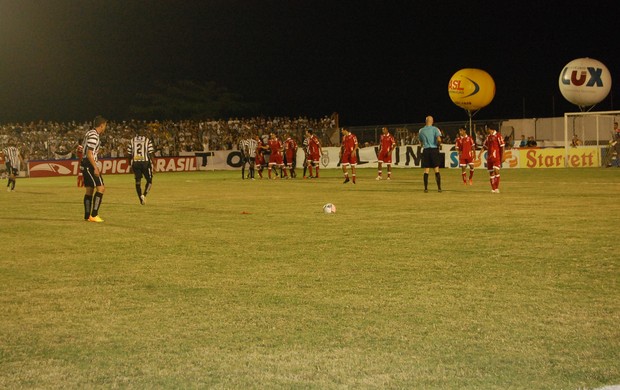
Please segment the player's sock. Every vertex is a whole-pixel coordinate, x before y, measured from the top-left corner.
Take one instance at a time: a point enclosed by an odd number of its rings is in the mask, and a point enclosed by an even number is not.
[[[490,183],[493,191],[494,190],[496,189],[495,184],[495,177],[496,176],[492,175],[490,177]]]
[[[303,169],[303,178],[306,178],[307,170],[307,166],[304,166]]]
[[[11,181],[11,190],[14,190],[15,189],[16,181],[17,180],[13,179]]]
[[[272,178],[271,171],[272,173],[272,169],[270,165],[268,168],[268,176],[270,180]]]
[[[472,180],[473,178],[474,173],[474,169],[470,169],[469,174],[469,180]]]
[[[382,177],[382,171],[380,170],[378,170],[378,177]]]
[[[311,165],[308,166],[309,172],[309,176],[312,177],[313,177],[313,166]]]
[[[84,219],[88,219],[90,217],[92,205],[92,195],[85,195],[84,198],[83,202],[84,204]]]
[[[497,189],[499,188],[500,180],[500,175],[498,174],[496,175],[496,179],[495,188]]]
[[[424,173],[424,189],[427,190],[428,184],[428,178],[429,174],[428,173]]]
[[[387,176],[389,180],[391,177],[391,170],[388,170]]]
[[[150,181],[146,183],[145,188],[143,194],[145,196],[150,192],[152,185],[152,181],[151,183]]]
[[[318,178],[319,178],[319,167],[318,164],[315,168],[316,173],[315,177]]]
[[[356,182],[356,175],[354,172],[352,175],[352,183],[355,184]]]
[[[466,173],[464,170],[462,173],[462,179],[465,184],[466,182]]]
[[[142,194],[141,186],[140,182],[136,182],[135,186],[137,195],[138,195],[138,198],[140,198]]]
[[[98,212],[102,201],[103,193],[97,192],[94,195],[93,202],[93,206],[91,214],[91,216],[95,217],[98,216]]]
[[[438,190],[442,191],[441,190],[441,179],[440,172],[436,172],[435,175],[435,179],[437,184]]]
[[[254,167],[251,167],[249,168],[250,172],[250,178],[253,179],[254,179],[255,170]]]

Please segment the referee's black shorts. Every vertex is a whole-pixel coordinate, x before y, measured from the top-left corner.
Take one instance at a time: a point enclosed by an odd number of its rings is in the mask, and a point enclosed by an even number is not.
[[[441,163],[441,157],[440,153],[439,148],[424,148],[422,155],[422,168],[433,168],[440,167]]]

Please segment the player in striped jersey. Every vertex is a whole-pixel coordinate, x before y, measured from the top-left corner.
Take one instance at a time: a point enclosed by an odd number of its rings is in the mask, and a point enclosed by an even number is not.
[[[154,148],[150,139],[142,135],[137,134],[130,142],[127,148],[127,152],[131,162],[131,166],[134,173],[136,192],[140,202],[143,206],[146,202],[146,197],[152,186],[154,153]],[[141,184],[142,177],[144,177],[146,181],[144,191],[142,191]]]
[[[248,136],[244,138],[239,141],[239,149],[242,154],[242,179],[246,178],[245,171],[246,163],[249,167],[249,178],[253,180],[254,178],[254,168],[255,162],[256,150],[258,143],[252,136],[248,135]]]
[[[24,162],[17,148],[13,146],[10,146],[1,151],[5,160],[8,178],[7,191],[15,191],[16,178],[19,174],[20,168],[20,164]]]
[[[101,116],[97,116],[93,121],[94,128],[89,130],[85,135],[83,145],[84,157],[81,164],[84,180],[85,194],[83,202],[84,204],[84,220],[91,222],[104,222],[98,214],[105,188],[103,178],[100,170],[97,164],[97,155],[101,145],[100,136],[105,130],[107,126],[107,120]]]

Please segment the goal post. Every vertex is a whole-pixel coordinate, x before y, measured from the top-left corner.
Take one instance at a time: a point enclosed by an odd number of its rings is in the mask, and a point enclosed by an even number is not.
[[[608,146],[610,141],[614,136],[614,122],[618,122],[620,118],[620,110],[616,111],[575,112],[564,113],[564,137],[565,157],[564,161],[565,167],[569,167],[569,156],[572,145],[573,136],[577,135],[582,142],[582,145],[591,146],[596,146],[597,160],[602,164],[601,153],[601,148],[603,145]]]

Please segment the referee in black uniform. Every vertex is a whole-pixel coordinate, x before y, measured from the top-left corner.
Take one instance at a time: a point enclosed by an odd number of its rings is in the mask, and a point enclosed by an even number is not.
[[[154,148],[150,139],[144,136],[137,134],[130,142],[127,149],[135,179],[135,186],[139,201],[143,206],[146,202],[146,196],[150,191],[152,186],[153,170],[152,164],[154,160]],[[147,181],[143,192],[141,186],[142,176]]]

